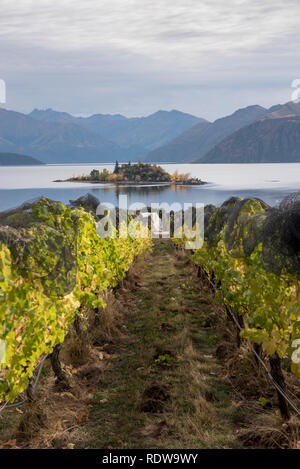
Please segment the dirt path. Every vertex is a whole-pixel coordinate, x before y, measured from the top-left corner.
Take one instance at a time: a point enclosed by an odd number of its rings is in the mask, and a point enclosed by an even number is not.
[[[96,393],[86,429],[90,437],[84,446],[94,448],[235,448],[240,446],[236,433],[233,416],[237,406],[232,400],[230,387],[215,356],[215,346],[217,339],[214,323],[218,310],[209,292],[197,278],[195,268],[189,261],[187,252],[178,253],[169,241],[157,241],[151,254],[144,260],[137,287],[133,292],[125,327],[126,333],[123,340],[111,347],[107,368],[103,375],[100,392]]]

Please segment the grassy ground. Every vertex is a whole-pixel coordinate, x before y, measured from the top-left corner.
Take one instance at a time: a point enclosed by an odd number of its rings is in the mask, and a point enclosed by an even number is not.
[[[236,405],[232,400],[230,387],[214,354],[218,336],[209,322],[213,323],[217,308],[209,299],[209,294],[200,283],[186,253],[176,253],[170,241],[158,241],[154,247],[153,253],[146,259],[138,286],[135,290],[131,302],[131,311],[126,321],[127,335],[112,351],[109,368],[103,375],[101,390],[95,394],[88,429],[91,437],[86,447],[101,448],[234,448],[241,446],[236,437],[236,428],[230,416],[236,412]]]

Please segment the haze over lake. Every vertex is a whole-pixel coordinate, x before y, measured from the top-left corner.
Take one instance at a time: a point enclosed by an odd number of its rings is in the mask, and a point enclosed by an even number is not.
[[[128,195],[128,203],[142,202],[148,205],[152,202],[187,202],[219,205],[231,196],[252,197],[259,197],[272,206],[276,205],[282,198],[291,193],[300,190],[300,163],[276,164],[166,164],[161,166],[171,174],[176,170],[181,173],[189,173],[193,177],[197,177],[210,183],[203,186],[180,186],[172,187],[159,185],[153,186],[115,186],[110,184],[74,183],[68,182],[56,183],[55,179],[66,179],[74,175],[89,174],[92,169],[104,169],[113,170],[113,165],[86,164],[82,165],[59,165],[4,167],[0,167],[0,210],[10,209],[30,200],[43,196],[66,203],[90,192],[102,202],[118,203],[118,197],[119,193]]]

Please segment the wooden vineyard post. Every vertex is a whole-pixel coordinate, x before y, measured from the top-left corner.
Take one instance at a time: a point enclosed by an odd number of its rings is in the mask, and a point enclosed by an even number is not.
[[[271,370],[271,374],[275,382],[280,386],[283,391],[285,391],[286,387],[284,378],[281,366],[281,361],[277,353],[271,355],[269,359]],[[286,421],[290,418],[290,414],[287,401],[286,400],[278,390],[277,391],[280,411],[282,416]]]
[[[74,323],[73,323],[75,331],[78,337],[80,337],[82,332],[81,327],[81,323],[79,315],[77,314],[75,318]]]
[[[30,378],[29,381],[28,388],[27,386],[26,394],[28,402],[32,403],[34,400],[34,393],[33,382],[33,378]]]
[[[57,379],[56,383],[60,388],[65,389],[70,389],[70,385],[66,374],[62,369],[61,364],[59,359],[59,355],[61,348],[62,344],[59,344],[54,347],[53,351],[50,356],[50,359],[53,371]]]
[[[261,358],[262,354],[262,345],[260,344],[254,343],[253,347],[256,353],[256,355],[254,355],[255,360],[258,367],[260,366],[260,363],[259,358]]]
[[[237,326],[237,347],[240,348],[242,342],[240,332],[241,334],[241,329],[244,329],[244,320],[243,316],[239,315],[237,315],[237,321],[240,327]]]

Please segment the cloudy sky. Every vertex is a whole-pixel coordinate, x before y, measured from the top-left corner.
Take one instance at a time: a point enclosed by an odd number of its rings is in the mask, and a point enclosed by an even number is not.
[[[210,119],[214,119],[250,104],[270,105],[289,101],[291,96],[291,82],[300,76],[300,0],[179,0],[0,0],[0,78],[5,80],[7,85],[7,108],[28,112],[35,108],[52,108],[80,115],[99,113],[120,113],[130,116],[147,115],[159,109],[177,109]]]

